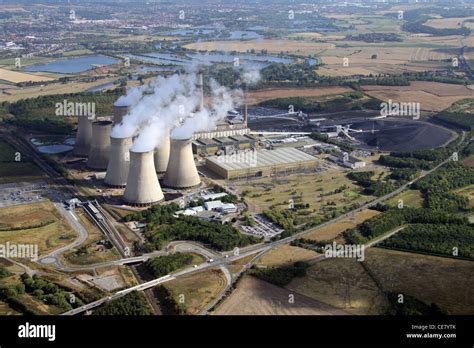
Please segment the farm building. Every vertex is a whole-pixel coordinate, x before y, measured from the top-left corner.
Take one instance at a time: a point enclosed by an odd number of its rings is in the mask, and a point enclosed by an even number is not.
[[[280,148],[273,150],[250,151],[233,155],[217,156],[213,156],[206,159],[206,167],[221,177],[228,180],[252,177],[262,177],[269,176],[276,173],[282,173],[289,174],[293,172],[299,172],[317,167],[318,161],[316,158],[297,149],[288,147],[289,148]]]

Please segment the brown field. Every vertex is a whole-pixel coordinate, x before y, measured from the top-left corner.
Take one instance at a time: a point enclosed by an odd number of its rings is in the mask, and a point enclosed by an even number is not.
[[[330,49],[321,54],[322,63],[326,64],[318,69],[318,74],[330,76],[348,76],[356,74],[361,75],[365,75],[383,73],[393,73],[398,74],[402,72],[416,71],[439,70],[444,69],[445,63],[440,61],[451,57],[446,53],[434,50],[436,49],[415,47],[391,47],[384,44],[369,44],[365,42],[363,46],[358,42],[343,41],[344,43],[354,47]],[[346,56],[349,60],[349,66],[343,67],[343,60]],[[372,55],[377,55],[377,59],[372,59]]]
[[[7,90],[8,95],[4,92],[0,94],[0,102],[6,101],[10,102],[14,102],[21,99],[29,98],[33,98],[38,96],[51,95],[63,94],[70,93],[77,93],[82,92],[90,88],[113,81],[117,78],[106,78],[104,79],[100,79],[96,81],[88,83],[82,82],[70,82],[65,84],[59,83],[55,83],[44,86],[37,86],[21,88],[17,88],[13,87]]]
[[[0,68],[0,80],[3,80],[8,81],[14,83],[25,82],[30,81],[34,82],[45,81],[50,81],[54,79],[49,77],[15,71],[8,70]]]
[[[351,217],[342,220],[327,226],[321,228],[315,227],[312,232],[309,233],[304,236],[305,239],[309,239],[317,241],[327,240],[331,240],[338,237],[341,233],[348,229],[353,228],[365,221],[381,213],[374,210],[366,209],[359,213],[355,214],[353,218]]]
[[[435,303],[450,314],[457,315],[474,315],[474,280],[472,276],[474,269],[474,262],[419,254],[395,251],[377,248],[372,248],[367,252],[366,261],[368,267],[388,290],[411,295],[428,304]]]
[[[453,18],[437,18],[428,20],[425,24],[426,25],[431,27],[443,29],[456,28],[461,28],[466,20],[473,19],[474,19],[474,17],[455,17]],[[470,23],[465,23],[468,24]]]
[[[474,155],[472,155],[468,157],[462,162],[463,164],[464,165],[468,167],[474,167]]]
[[[298,247],[292,246],[286,244],[273,250],[266,254],[259,260],[259,264],[266,266],[273,267],[279,267],[291,265],[296,262],[301,261],[307,261],[313,259],[321,254],[317,253],[317,252]]]
[[[286,288],[319,301],[326,303],[352,314],[361,315],[374,315],[383,313],[388,309],[389,304],[382,291],[378,288],[376,284],[365,271],[359,262],[354,259],[334,259],[317,263],[309,268],[305,277],[301,278],[295,278]]]
[[[289,284],[287,288],[354,314],[383,314],[391,305],[376,284],[374,278],[381,285],[383,290],[412,296],[429,305],[433,302],[450,314],[467,315],[474,313],[474,281],[470,275],[474,272],[474,266],[473,262],[377,248],[366,250],[364,263],[375,278],[371,277],[355,259],[337,259],[324,261],[310,267],[305,278],[296,278]]]
[[[369,95],[385,101],[390,99],[395,102],[420,102],[422,110],[429,111],[441,111],[449,107],[454,103],[465,98],[474,97],[474,91],[469,89],[463,85],[456,85],[433,82],[417,81],[413,81],[410,86],[369,86],[363,87],[364,91]]]
[[[270,53],[288,53],[306,55],[312,55],[319,54],[324,50],[336,47],[333,43],[319,42],[313,42],[290,40],[286,39],[280,40],[262,40],[254,40],[242,41],[238,40],[220,41],[210,41],[187,44],[187,45],[182,46],[188,49],[193,49],[203,51],[212,51],[217,50],[230,52],[234,51],[241,52],[247,52],[254,49],[257,52],[261,52],[262,50],[266,50]]]
[[[184,295],[184,304],[187,314],[198,314],[226,288],[226,280],[224,274],[219,270],[210,270],[196,274],[193,274],[176,279],[164,284],[164,285],[171,293],[179,305],[180,295]]]
[[[219,306],[214,313],[216,315],[344,315],[345,313],[326,304],[287,290],[271,284],[251,276],[244,276],[239,282],[236,290],[222,303]],[[289,303],[290,295],[294,295],[294,303]]]
[[[305,39],[320,38],[324,35],[318,32],[301,32],[297,33],[293,33],[287,36],[290,38],[307,38]]]
[[[36,226],[39,224],[57,220],[63,218],[62,216],[50,202],[43,202],[39,203],[14,206],[2,208],[0,210],[0,229],[25,228]]]
[[[275,88],[252,91],[248,92],[247,100],[249,105],[254,105],[262,102],[268,100],[280,98],[297,97],[315,97],[347,93],[352,91],[352,89],[347,87],[316,87],[312,88]]]
[[[51,203],[47,202],[38,203],[0,209],[0,218],[4,223],[13,224],[28,224],[28,226],[52,220],[54,222],[41,227],[0,232],[0,243],[6,243],[6,242],[22,244],[37,244],[40,256],[46,254],[58,248],[71,243],[76,237],[76,233],[71,227],[68,222],[56,209]],[[32,219],[27,222],[23,220],[23,215],[29,216]]]

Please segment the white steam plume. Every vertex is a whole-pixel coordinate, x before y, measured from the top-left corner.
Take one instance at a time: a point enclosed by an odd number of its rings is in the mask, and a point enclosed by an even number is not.
[[[225,87],[219,85],[215,80],[211,79],[210,81],[212,93],[211,101],[208,106],[186,118],[181,126],[174,129],[171,134],[171,137],[177,139],[187,139],[191,138],[194,132],[211,130],[216,126],[218,122],[224,120],[229,111],[233,110],[236,104],[240,103],[242,95],[240,90],[231,91]]]
[[[117,106],[132,106],[136,104],[142,98],[144,89],[147,87],[145,86],[136,86],[138,87],[133,87],[127,90],[127,94],[118,98],[114,105]]]
[[[152,151],[160,146],[162,142],[170,133],[172,137],[182,139],[191,137],[194,132],[210,130],[214,128],[219,121],[224,120],[229,111],[233,109],[240,100],[241,91],[231,91],[211,79],[211,86],[212,94],[209,104],[202,109],[199,108],[201,100],[201,92],[197,84],[198,79],[195,72],[183,75],[173,75],[167,78],[159,77],[152,84],[141,89],[142,95],[138,102],[124,118],[121,123],[115,126],[112,131],[112,136],[118,138],[134,136],[134,142],[131,151],[142,152]]]

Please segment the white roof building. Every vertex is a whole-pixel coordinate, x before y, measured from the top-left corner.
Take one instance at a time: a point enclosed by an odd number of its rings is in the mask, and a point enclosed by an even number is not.
[[[223,204],[222,202],[218,200],[219,201],[212,201],[206,202],[204,203],[206,210],[210,211],[211,210],[220,210]]]
[[[223,192],[219,193],[216,193],[212,194],[202,195],[202,199],[205,200],[213,200],[227,196],[227,193]]]

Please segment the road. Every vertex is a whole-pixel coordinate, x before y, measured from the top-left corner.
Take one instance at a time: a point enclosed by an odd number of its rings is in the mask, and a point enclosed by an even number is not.
[[[261,253],[260,256],[282,245],[287,244],[296,239],[300,238],[306,234],[334,223],[346,218],[355,213],[376,205],[385,201],[399,194],[408,188],[415,182],[429,175],[447,163],[452,161],[452,156],[445,160],[430,170],[424,172],[417,178],[410,182],[403,185],[396,190],[384,196],[378,198],[358,208],[331,220],[319,225],[315,228],[300,232],[291,236],[271,243],[254,245],[240,249],[237,256],[232,252],[221,253],[223,256],[215,259],[212,263],[206,262],[195,267],[186,269],[179,272],[170,274],[173,279],[185,275],[198,272],[218,266],[224,265],[229,263],[251,255]],[[402,230],[403,226],[385,235],[381,236],[370,242],[364,247],[368,248]],[[107,296],[101,303],[91,307],[88,305],[78,308],[71,312],[63,313],[66,315],[71,315],[78,314],[95,307],[111,299]],[[159,278],[142,284],[134,289],[144,290],[160,284]],[[313,260],[313,262],[319,262],[327,258],[323,255]],[[465,134],[463,132],[460,142],[464,140]],[[125,294],[122,291],[122,296]],[[258,258],[254,258],[256,261]]]
[[[34,163],[46,173],[55,183],[59,187],[70,196],[63,198],[71,198],[76,197],[86,202],[88,198],[84,198],[80,191],[53,168],[41,156],[26,140],[18,138],[14,135],[14,131],[4,125],[0,130],[1,137],[24,155],[29,155]],[[120,235],[113,225],[109,221],[109,215],[97,203],[97,207],[101,212],[105,219],[104,223],[98,225],[99,228],[107,231],[111,241],[123,257],[127,257],[124,246],[120,243]]]
[[[265,253],[270,251],[280,246],[288,243],[309,233],[346,218],[353,214],[383,202],[399,194],[405,190],[413,183],[430,174],[453,159],[450,157],[430,170],[422,173],[418,178],[402,186],[396,190],[382,197],[377,198],[361,207],[346,213],[334,219],[324,223],[312,229],[300,232],[291,236],[271,243],[255,245],[240,249],[239,255],[235,255],[231,252],[223,253],[221,257],[216,258],[209,255],[216,255],[215,253],[206,251],[205,256],[214,258],[214,263],[207,262],[188,269],[183,270],[169,276],[156,279],[125,290],[120,291],[111,296],[102,299],[63,314],[68,315],[78,314],[96,307],[110,300],[121,297],[134,290],[141,291],[178,277],[202,271],[211,268],[225,266],[229,263],[254,254]],[[75,196],[79,195],[77,190],[47,164],[45,164],[42,158],[28,146],[6,132],[2,131],[6,140],[10,142],[18,149],[31,155],[35,163],[53,178],[63,187]],[[118,264],[123,264],[136,261],[140,262],[152,256],[148,255],[144,255],[137,258],[131,258],[112,261]],[[178,252],[193,250],[198,250],[203,251],[195,243],[190,246],[179,247]],[[49,260],[55,259],[54,264],[60,263],[57,257],[58,253],[63,252],[62,248],[55,251]],[[74,244],[84,238],[82,233]],[[466,133],[463,132],[460,142],[464,140]],[[98,267],[89,265],[87,269]],[[71,268],[76,272],[79,268]],[[380,240],[376,240],[372,243],[380,242]],[[48,259],[42,258],[43,262]],[[250,262],[247,266],[251,266]],[[387,238],[390,236],[383,236]]]
[[[63,215],[78,234],[78,238],[72,243],[60,248],[55,250],[49,254],[38,259],[37,262],[41,264],[49,265],[53,265],[59,269],[65,268],[60,259],[60,255],[65,252],[71,249],[75,248],[79,246],[87,240],[88,234],[86,230],[82,225],[78,217],[73,210],[66,210],[62,204],[54,202],[56,203],[53,203],[58,211]]]

